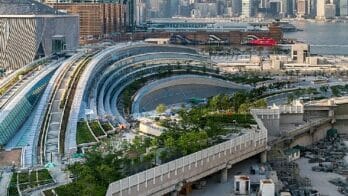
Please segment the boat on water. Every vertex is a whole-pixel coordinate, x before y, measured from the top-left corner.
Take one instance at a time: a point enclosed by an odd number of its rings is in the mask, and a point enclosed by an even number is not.
[[[275,46],[277,45],[277,41],[276,40],[272,38],[262,37],[263,38],[254,39],[249,41],[248,44],[250,45],[265,46]]]

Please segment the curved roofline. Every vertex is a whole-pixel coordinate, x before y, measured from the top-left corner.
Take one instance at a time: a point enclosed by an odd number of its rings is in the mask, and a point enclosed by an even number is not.
[[[76,138],[76,134],[77,124],[83,104],[84,104],[83,99],[85,95],[85,91],[89,88],[88,86],[93,80],[93,75],[95,76],[96,69],[104,64],[108,63],[110,61],[117,61],[117,51],[126,51],[135,47],[141,47],[152,46],[165,47],[184,48],[188,48],[193,49],[189,47],[178,46],[174,45],[163,45],[151,44],[143,42],[128,42],[126,43],[120,43],[114,46],[105,49],[99,53],[95,56],[93,58],[90,62],[81,76],[81,78],[77,86],[69,117],[68,123],[67,134],[69,138],[70,142],[66,143],[65,148],[65,152],[73,152],[77,149]]]
[[[55,9],[45,4],[32,0],[0,0],[0,15],[52,15],[66,15],[66,14]]]

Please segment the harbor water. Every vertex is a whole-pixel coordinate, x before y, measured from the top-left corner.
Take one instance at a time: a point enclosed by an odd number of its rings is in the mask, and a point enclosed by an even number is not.
[[[298,22],[293,24],[298,28],[304,31],[291,32],[287,32],[284,36],[285,38],[296,39],[303,42],[311,44],[311,54],[328,55],[344,55],[348,56],[348,23],[325,23],[303,22]]]

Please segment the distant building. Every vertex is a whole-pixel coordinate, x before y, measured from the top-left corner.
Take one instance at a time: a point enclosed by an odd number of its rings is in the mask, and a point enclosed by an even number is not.
[[[194,6],[194,10],[196,10],[196,12],[199,12],[199,17],[217,17],[218,13],[217,4],[215,3],[195,3]]]
[[[325,10],[326,0],[317,0],[317,8],[316,19],[319,20],[324,20],[326,19],[325,14]]]
[[[136,25],[141,25],[145,23],[146,21],[146,4],[141,0],[136,0],[136,2],[135,7],[136,5],[135,12],[135,17]]]
[[[339,16],[348,16],[348,0],[339,0],[339,5],[338,3],[339,7]]]
[[[65,49],[70,50],[78,48],[79,30],[78,16],[65,14],[38,2],[31,0],[23,0],[19,1],[7,0],[0,0],[0,67],[9,70],[15,70],[20,68],[38,58],[50,55],[54,52],[58,52]]]
[[[242,4],[240,0],[231,0],[232,2],[231,1],[232,5],[232,9],[231,7],[232,10],[233,16],[239,16],[241,13],[242,8]]]
[[[145,3],[147,20],[149,18],[166,18],[171,17],[172,12],[171,7],[173,4],[170,3],[172,2],[165,0],[148,0],[144,1]]]
[[[325,4],[325,18],[327,19],[331,19],[335,17],[336,15],[336,8],[335,4],[329,3],[331,4]]]
[[[95,40],[115,34],[127,31],[127,19],[126,15],[127,11],[126,5],[122,4],[114,3],[59,3],[57,4],[50,4],[55,8],[68,13],[69,14],[78,14],[80,17],[80,41],[82,44],[90,41]]]
[[[310,4],[310,0],[297,0],[297,16],[300,17],[305,17],[309,15],[310,13],[310,8],[311,10]]]
[[[242,0],[242,11],[241,15],[242,17],[246,17],[248,18],[252,16],[252,5],[253,1],[251,0]]]

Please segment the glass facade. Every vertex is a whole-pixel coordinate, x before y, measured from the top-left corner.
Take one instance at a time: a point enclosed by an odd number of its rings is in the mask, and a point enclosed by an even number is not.
[[[6,116],[1,120],[0,125],[0,145],[6,144],[15,134],[26,120],[33,110],[35,106],[39,100],[53,73],[52,72],[40,80],[34,85],[31,88],[25,96],[20,99],[18,103],[14,106],[12,110],[8,112]]]

